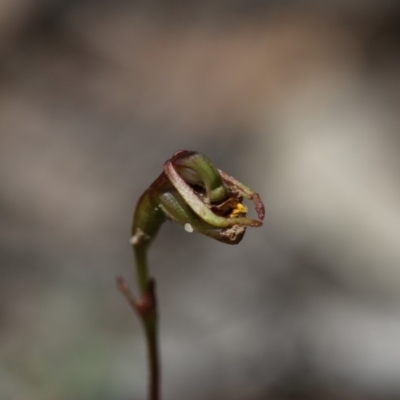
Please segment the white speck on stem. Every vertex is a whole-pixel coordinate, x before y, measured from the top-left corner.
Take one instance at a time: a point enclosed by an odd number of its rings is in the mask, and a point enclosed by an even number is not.
[[[135,245],[133,246],[141,244],[143,241],[150,240],[150,237],[144,232],[139,227],[136,231],[136,233],[129,239],[130,244]]]
[[[191,224],[190,223],[186,223],[184,226],[185,231],[189,233],[192,233],[193,232],[193,228]]]

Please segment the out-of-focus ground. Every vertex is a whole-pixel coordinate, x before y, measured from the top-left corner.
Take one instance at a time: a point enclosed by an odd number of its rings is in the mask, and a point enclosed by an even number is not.
[[[123,274],[133,282],[131,250],[128,243],[131,214],[137,198],[160,172],[164,161],[180,148],[203,151],[220,167],[259,191],[266,203],[267,213],[264,228],[249,230],[240,246],[228,247],[174,225],[166,224],[150,252],[151,266],[157,280],[160,300],[164,399],[177,400],[400,399],[400,107],[400,8],[395,1],[284,2],[270,1],[151,2],[47,0],[1,0],[0,7],[0,399],[4,400],[128,400],[145,398],[147,365],[141,328],[114,285],[114,275]]]

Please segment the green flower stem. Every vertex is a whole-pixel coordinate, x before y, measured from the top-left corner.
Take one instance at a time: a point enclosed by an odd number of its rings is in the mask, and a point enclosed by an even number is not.
[[[147,264],[147,248],[143,248],[143,246],[134,246],[134,253],[136,264],[136,274],[140,295],[142,296],[146,293],[150,280],[149,276],[149,272]]]
[[[147,244],[140,244],[134,245],[134,250],[136,261],[136,270],[139,289],[141,296],[140,300],[136,303],[136,307],[144,328],[147,346],[149,373],[149,400],[159,400],[160,374],[159,352],[158,345],[158,317],[157,302],[155,290],[155,283],[150,277],[147,262]]]
[[[158,338],[158,315],[157,302],[155,288],[155,282],[150,276],[147,260],[147,254],[151,239],[146,230],[146,233],[138,228],[134,221],[132,231],[136,233],[132,237],[132,243],[135,257],[137,281],[140,294],[140,299],[136,302],[135,307],[143,325],[147,347],[149,374],[149,400],[159,400],[160,396],[160,368]],[[145,220],[150,222],[150,232],[155,236],[163,220],[155,213],[150,213],[149,205],[151,207],[152,203],[145,199],[139,203],[137,210],[141,210],[141,217],[138,217],[139,222],[143,223],[143,214]]]
[[[154,281],[150,278],[147,292],[138,300],[134,297],[123,277],[117,277],[117,287],[125,297],[132,308],[142,323],[146,340],[149,371],[149,381],[148,400],[160,400],[160,366],[158,340],[158,315]]]
[[[159,357],[158,324],[158,320],[156,298],[154,290],[154,283],[152,289],[153,293],[152,298],[155,303],[152,312],[153,315],[144,322],[144,326],[147,345],[148,356],[149,360],[149,400],[158,400],[160,396],[160,362]]]

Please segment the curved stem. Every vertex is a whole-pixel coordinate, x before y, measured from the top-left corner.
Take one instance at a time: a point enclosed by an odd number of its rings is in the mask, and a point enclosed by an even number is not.
[[[139,243],[133,245],[134,254],[136,263],[136,276],[140,294],[143,297],[147,291],[149,284],[150,280],[147,263],[147,247],[143,244]]]
[[[149,392],[148,396],[149,400],[159,400],[160,396],[160,362],[159,357],[158,334],[158,321],[156,299],[154,289],[155,289],[153,280],[152,282],[152,287],[151,291],[153,292],[152,298],[155,303],[153,309],[153,317],[144,321],[144,326],[147,345],[148,356],[149,374]]]
[[[153,184],[151,188],[142,195],[136,208],[133,220],[131,234],[131,242],[134,251],[136,275],[140,296],[138,301],[134,301],[134,308],[142,322],[146,339],[147,347],[149,371],[149,400],[159,400],[160,396],[160,370],[158,336],[158,314],[157,303],[154,280],[150,277],[147,259],[147,252],[159,229],[165,220],[165,215],[154,200],[157,195],[157,190],[166,182],[162,174]]]
[[[137,279],[140,292],[140,298],[136,303],[136,309],[144,328],[147,346],[149,373],[149,389],[148,400],[159,400],[160,396],[160,366],[159,357],[158,334],[158,315],[157,302],[155,288],[155,283],[153,279],[149,277],[147,262],[147,244],[139,242],[133,245],[135,254]]]

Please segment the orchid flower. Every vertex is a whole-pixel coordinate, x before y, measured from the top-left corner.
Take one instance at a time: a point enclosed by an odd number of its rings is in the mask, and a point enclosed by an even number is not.
[[[134,298],[123,278],[118,278],[118,287],[126,297],[143,322],[148,345],[150,373],[150,381],[149,400],[159,400],[159,370],[157,328],[158,322],[154,280],[150,278],[147,263],[148,248],[156,236],[162,224],[168,220],[182,225],[188,233],[195,231],[227,244],[237,244],[242,240],[247,227],[260,227],[265,214],[264,207],[259,195],[243,184],[214,166],[206,156],[194,151],[180,150],[164,163],[163,171],[159,176],[141,196],[135,210],[131,233],[131,243],[135,254],[137,278],[140,294],[139,301]],[[252,219],[247,217],[248,208],[242,203],[244,199],[252,200],[259,219]]]

